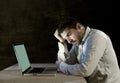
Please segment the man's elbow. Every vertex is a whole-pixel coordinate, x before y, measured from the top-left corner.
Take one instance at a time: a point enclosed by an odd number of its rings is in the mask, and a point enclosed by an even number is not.
[[[80,74],[81,72],[83,77],[88,77],[94,72],[94,68],[92,66],[92,68],[88,66],[84,65],[83,65],[79,68],[80,70]]]
[[[93,72],[89,70],[87,71],[83,74],[83,77],[89,77]]]
[[[80,71],[78,69],[78,73],[75,74],[78,75],[79,75],[83,77],[88,77],[94,72],[92,70],[88,70]]]

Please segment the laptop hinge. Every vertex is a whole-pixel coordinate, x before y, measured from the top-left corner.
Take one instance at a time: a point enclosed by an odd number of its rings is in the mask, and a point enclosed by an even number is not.
[[[25,74],[23,73],[27,73],[33,68],[31,66],[29,67],[24,71],[21,73]]]

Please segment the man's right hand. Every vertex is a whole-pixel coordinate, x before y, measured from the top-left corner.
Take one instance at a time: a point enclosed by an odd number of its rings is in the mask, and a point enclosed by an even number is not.
[[[54,34],[54,35],[60,42],[64,43],[65,41],[58,31],[57,29]]]

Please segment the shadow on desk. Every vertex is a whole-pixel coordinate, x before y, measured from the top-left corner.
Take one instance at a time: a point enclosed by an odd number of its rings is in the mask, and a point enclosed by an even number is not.
[[[62,73],[59,72],[55,75],[57,76],[28,76],[30,77],[26,76],[23,76],[22,73],[21,73],[19,68],[17,64],[13,65],[1,71],[0,72],[0,83],[86,83],[85,79],[82,77],[76,76],[66,75]],[[39,66],[43,65],[48,66],[54,66],[54,64],[32,64],[32,66]]]

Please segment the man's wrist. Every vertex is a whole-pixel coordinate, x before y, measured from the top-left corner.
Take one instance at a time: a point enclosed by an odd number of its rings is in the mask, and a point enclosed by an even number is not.
[[[60,43],[64,45],[66,42],[64,41],[59,41]]]
[[[64,42],[60,42],[60,43],[65,44]]]

